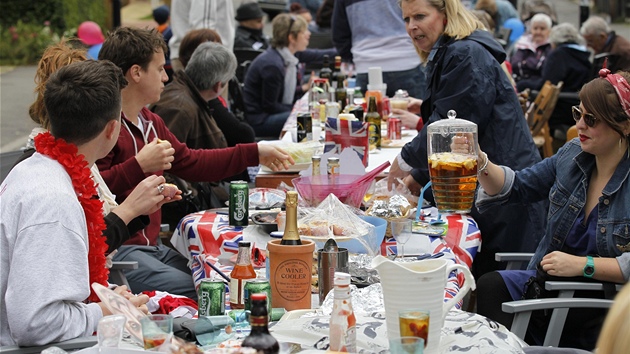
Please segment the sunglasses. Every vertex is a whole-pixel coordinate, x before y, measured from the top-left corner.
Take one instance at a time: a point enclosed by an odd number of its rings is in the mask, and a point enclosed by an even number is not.
[[[593,114],[589,113],[582,113],[579,108],[578,106],[572,106],[572,114],[575,121],[578,122],[583,118],[587,126],[592,127],[596,124],[597,119]]]
[[[297,19],[294,15],[290,15],[290,23],[288,27],[287,36],[288,37],[291,33],[292,27],[295,22]]]

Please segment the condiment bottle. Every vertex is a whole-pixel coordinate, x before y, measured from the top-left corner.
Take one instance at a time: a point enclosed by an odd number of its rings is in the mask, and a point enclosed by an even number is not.
[[[339,159],[338,157],[328,157],[327,162],[327,173],[330,175],[339,175],[340,164]]]
[[[265,293],[258,293],[251,296],[252,304],[251,312],[249,320],[250,321],[251,331],[249,335],[243,340],[241,346],[256,349],[258,354],[273,354],[279,352],[279,342],[269,333],[268,326],[268,321],[267,298]]]
[[[334,281],[334,296],[333,307],[329,327],[329,331],[330,351],[356,353],[356,318],[353,311],[350,292],[350,274],[336,271]]]
[[[251,261],[250,242],[241,241],[239,244],[237,259],[236,263],[230,275],[231,280],[230,283],[230,292],[229,296],[230,300],[230,305],[232,309],[244,309],[244,287],[247,280],[256,278],[256,274]]]
[[[369,124],[369,128],[368,135],[370,147],[371,148],[381,149],[381,117],[378,111],[376,101],[376,97],[372,96],[368,98],[369,100],[368,108],[366,116],[366,120]]]
[[[286,208],[286,217],[285,228],[283,236],[281,241],[281,245],[302,245],[302,243],[298,232],[297,219],[297,210],[298,196],[296,191],[287,191],[286,194],[285,204]]]
[[[322,67],[320,71],[319,76],[321,79],[326,79],[330,82],[332,79],[332,71],[330,67],[329,59],[329,55],[325,55],[324,54],[323,59]]]
[[[320,171],[321,157],[320,155],[316,155],[312,156],[312,176],[316,176],[320,175]]]

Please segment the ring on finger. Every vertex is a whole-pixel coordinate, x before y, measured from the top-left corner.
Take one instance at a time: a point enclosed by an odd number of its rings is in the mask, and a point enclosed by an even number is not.
[[[162,194],[162,191],[163,193],[165,187],[164,184],[161,184],[157,186],[158,194]]]

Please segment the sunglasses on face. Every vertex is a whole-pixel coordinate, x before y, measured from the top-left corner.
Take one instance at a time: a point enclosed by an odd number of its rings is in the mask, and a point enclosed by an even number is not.
[[[579,108],[578,106],[572,106],[572,114],[575,121],[578,122],[583,118],[587,126],[592,127],[596,124],[597,119],[593,114],[589,113],[582,113]]]

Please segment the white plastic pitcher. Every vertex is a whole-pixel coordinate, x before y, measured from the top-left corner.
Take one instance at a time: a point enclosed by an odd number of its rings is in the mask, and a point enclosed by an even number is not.
[[[474,279],[466,265],[452,264],[448,261],[443,259],[430,259],[411,262],[394,262],[383,256],[376,256],[372,262],[372,267],[378,271],[382,285],[387,327],[389,338],[400,337],[400,332],[398,314],[399,310],[412,309],[430,310],[430,316],[428,340],[428,344],[423,353],[428,354],[438,354],[441,329],[443,326],[446,315],[450,308],[460,301],[471,288],[475,289]],[[465,283],[456,296],[444,303],[444,295],[448,274],[455,269],[461,270],[465,276]]]

